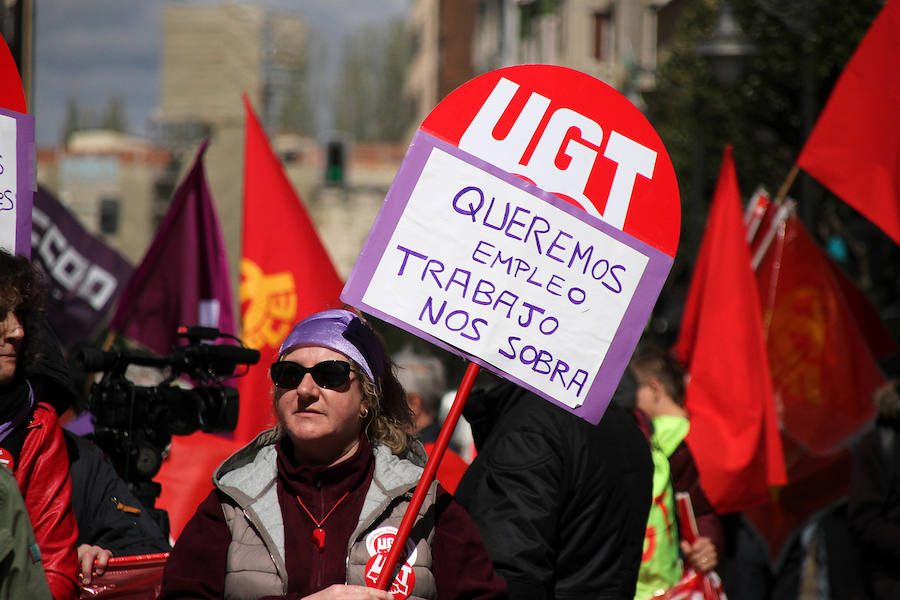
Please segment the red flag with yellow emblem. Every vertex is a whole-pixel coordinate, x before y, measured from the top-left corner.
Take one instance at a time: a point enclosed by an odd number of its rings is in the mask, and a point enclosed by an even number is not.
[[[275,422],[271,399],[268,370],[281,342],[296,322],[317,311],[338,306],[342,283],[300,199],[289,182],[248,100],[245,95],[246,121],[244,176],[243,241],[239,294],[242,323],[241,337],[247,345],[260,351],[260,359],[239,382],[240,414],[233,438],[237,441],[248,441]]]
[[[852,462],[847,444],[872,415],[871,393],[883,379],[875,360],[891,353],[897,348],[874,307],[818,246],[788,206],[770,225],[771,241],[757,270],[757,279],[762,302],[773,385],[782,425],[782,440],[789,482],[765,504],[748,509],[745,513],[767,542],[772,560],[779,559],[790,536],[798,531],[798,526],[815,513],[847,493]]]
[[[834,451],[874,415],[870,394],[885,381],[872,348],[880,353],[883,343],[871,344],[871,340],[883,340],[887,334],[882,323],[880,329],[857,320],[870,313],[856,309],[857,299],[850,303],[845,295],[845,283],[796,216],[790,216],[779,225],[780,229],[757,272],[757,278],[763,310],[771,375],[783,431],[809,452],[819,456]]]

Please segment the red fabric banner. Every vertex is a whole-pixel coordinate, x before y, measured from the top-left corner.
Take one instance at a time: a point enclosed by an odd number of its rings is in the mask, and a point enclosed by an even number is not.
[[[875,359],[880,360],[888,357],[897,352],[898,348],[895,341],[885,325],[877,309],[835,262],[823,254],[837,283],[859,331]]]
[[[242,338],[247,346],[260,350],[261,358],[239,382],[241,410],[234,440],[245,443],[276,422],[269,390],[272,386],[268,376],[269,365],[274,361],[280,343],[299,320],[317,311],[340,306],[339,296],[343,285],[301,201],[288,179],[245,95],[246,122],[244,177],[243,240],[239,294],[242,319]]]
[[[850,205],[900,243],[900,118],[900,47],[897,43],[897,36],[900,31],[900,0],[889,0],[873,23],[840,76],[815,126],[798,159],[798,165]]]
[[[198,432],[188,436],[173,436],[169,452],[154,480],[161,484],[161,493],[156,506],[167,511],[170,525],[170,536],[176,540],[186,524],[193,515],[199,505],[213,489],[212,480],[213,472],[225,459],[242,445],[221,435]]]
[[[848,493],[852,464],[851,450],[844,448],[828,455],[814,456],[792,441],[789,435],[783,433],[782,440],[789,483],[775,492],[768,503],[746,509],[745,515],[764,538],[768,548],[770,559],[774,563],[779,560],[785,543],[801,524],[817,512]]]
[[[782,438],[789,481],[767,504],[749,509],[745,514],[766,540],[772,561],[778,560],[788,539],[804,521],[847,493],[852,463],[850,450],[840,443],[853,436],[870,412],[871,387],[881,378],[877,375],[858,389],[857,374],[874,375],[874,360],[896,352],[896,345],[875,308],[849,278],[814,242],[799,220],[786,214],[785,218],[769,224],[773,229],[772,241],[757,271],[758,284],[765,318],[769,354],[777,405],[782,406]]]
[[[686,406],[691,416],[691,430],[686,440],[695,458],[704,490],[719,513],[735,512],[767,501],[769,486],[785,484],[786,477],[766,354],[762,319],[743,218],[737,178],[730,146],[725,149],[719,177],[687,299],[679,338],[673,350],[688,368],[689,380],[686,391]]]
[[[834,451],[873,416],[871,393],[885,381],[867,340],[874,339],[882,346],[892,341],[880,319],[872,318],[873,309],[850,282],[820,249],[795,215],[785,220],[757,272],[759,291],[763,306],[772,379],[783,430],[808,452],[817,455],[824,455]],[[865,334],[855,317],[856,313],[867,321]],[[852,289],[852,302],[848,302],[844,294]]]
[[[92,583],[80,587],[80,600],[96,599],[113,600],[156,600],[161,592],[163,572],[169,553],[153,554],[110,558],[104,574],[92,576]]]

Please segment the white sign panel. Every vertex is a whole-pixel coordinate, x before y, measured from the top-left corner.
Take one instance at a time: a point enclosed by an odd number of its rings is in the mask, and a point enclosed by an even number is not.
[[[362,301],[390,314],[489,362],[574,409],[583,403],[588,382],[593,380],[636,289],[648,260],[646,256],[543,200],[436,148],[430,155]]]
[[[33,198],[34,175],[33,171],[34,145],[34,121],[31,116],[0,108],[0,247],[12,253],[30,256],[31,215]]]
[[[16,146],[17,134],[17,123],[15,118],[0,113],[0,247],[11,253],[15,253],[16,229],[16,222],[17,166],[16,162],[17,152]]]

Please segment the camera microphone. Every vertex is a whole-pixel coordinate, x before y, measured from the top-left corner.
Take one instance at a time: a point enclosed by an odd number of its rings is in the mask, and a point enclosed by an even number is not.
[[[259,351],[251,348],[225,345],[205,345],[200,347],[205,350],[206,356],[212,360],[242,364],[255,364],[260,360],[260,355]]]
[[[100,349],[89,347],[84,347],[77,351],[74,357],[77,364],[86,371],[91,372],[107,371],[119,366],[131,364],[154,367],[164,367],[169,363],[163,358],[111,351],[104,351]]]
[[[252,365],[258,363],[260,356],[260,351],[242,346],[222,345],[215,345],[204,343],[199,343],[194,345],[179,347],[174,355],[175,362],[183,367],[189,367],[193,365],[204,365],[210,372],[220,375],[231,376],[238,364]]]
[[[111,369],[115,365],[117,358],[115,353],[106,352],[96,348],[86,347],[77,351],[74,358],[77,364],[81,366],[84,370],[89,372],[104,371]]]
[[[184,337],[189,338],[195,342],[199,340],[212,340],[223,336],[220,330],[214,327],[208,327],[196,325],[192,326],[188,326],[182,325],[177,328],[176,333],[179,337]]]

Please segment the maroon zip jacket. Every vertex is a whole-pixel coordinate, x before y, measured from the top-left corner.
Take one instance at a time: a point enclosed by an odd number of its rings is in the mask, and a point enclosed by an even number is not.
[[[289,578],[287,599],[298,599],[334,584],[344,584],[346,576],[346,553],[350,536],[357,525],[363,502],[374,472],[374,458],[369,441],[363,436],[357,451],[351,458],[333,467],[309,467],[295,464],[285,448],[286,438],[278,446],[278,478],[277,489],[286,535],[285,560]],[[432,547],[433,569],[439,597],[481,599],[506,598],[506,585],[496,573],[472,519],[450,494],[440,487],[435,503],[437,515]],[[224,519],[221,503],[229,500],[214,490],[201,504],[180,535],[167,563],[160,600],[189,598],[218,599],[223,598],[226,555],[232,537]],[[318,520],[331,511],[322,526],[326,533],[325,550],[320,553],[313,542],[312,533],[315,525],[300,505],[297,496]]]

